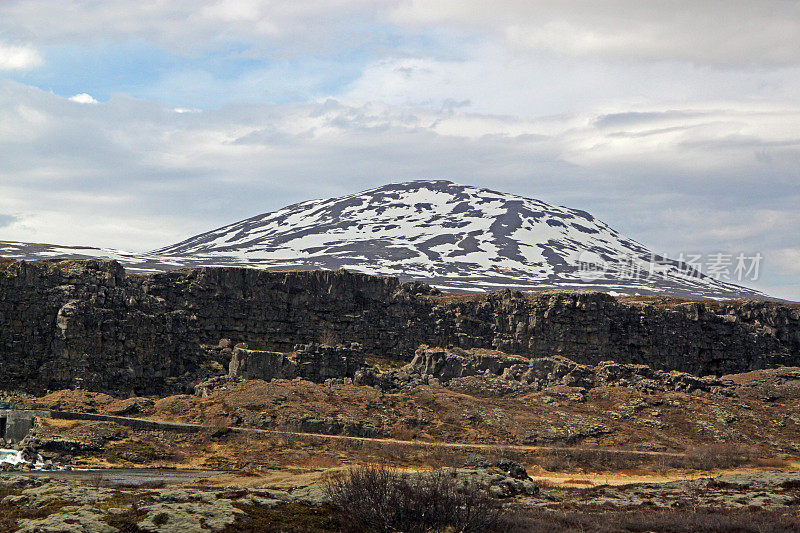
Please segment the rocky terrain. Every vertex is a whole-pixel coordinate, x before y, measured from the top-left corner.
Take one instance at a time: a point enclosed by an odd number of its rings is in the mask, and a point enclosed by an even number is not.
[[[362,464],[387,464],[407,476],[442,476],[471,489],[501,520],[495,531],[794,531],[800,523],[796,508],[800,497],[800,368],[787,367],[720,376],[701,376],[609,361],[590,366],[559,356],[532,358],[484,349],[419,347],[410,362],[364,357],[359,345],[303,344],[292,354],[256,350],[224,341],[212,351],[231,353],[227,374],[201,381],[192,395],[128,397],[81,390],[61,390],[40,397],[5,395],[5,404],[54,413],[52,418],[40,417],[20,446],[25,457],[36,457],[46,471],[28,471],[30,465],[4,466],[10,472],[0,473],[0,528],[11,531],[347,531],[351,526],[328,495],[328,481]],[[338,361],[336,378],[304,369],[310,360]],[[190,432],[180,427],[154,427],[126,422],[146,420],[196,424]],[[60,413],[85,413],[84,417],[61,417]]]
[[[524,473],[513,475],[500,467],[445,469],[442,474],[486,489],[506,515],[502,531],[726,531],[795,531],[800,522],[795,512],[799,495],[800,477],[795,473],[745,474],[725,475],[707,479],[584,488],[537,486]],[[0,525],[7,531],[79,531],[115,533],[121,531],[178,532],[193,531],[292,531],[303,532],[342,531],[346,526],[329,503],[322,482],[318,480],[307,487],[288,491],[268,481],[257,487],[224,486],[212,477],[201,481],[200,486],[132,486],[104,482],[101,474],[93,483],[81,484],[52,478],[0,477]]]
[[[701,377],[612,362],[586,366],[562,357],[528,359],[492,351],[422,347],[410,363],[396,369],[382,361],[367,362],[354,376],[314,382],[304,378],[244,379],[235,361],[227,378],[208,380],[195,394],[160,397],[115,397],[99,392],[65,390],[38,397],[7,397],[19,406],[199,424],[204,429],[190,432],[143,428],[98,420],[41,418],[21,446],[54,467],[69,466],[77,470],[2,474],[0,480],[0,525],[11,531],[347,531],[326,490],[328,479],[362,463],[399,467],[405,475],[444,475],[481,491],[506,518],[502,531],[595,531],[599,522],[612,531],[728,531],[793,531],[798,525],[800,430],[800,368],[780,368],[719,377]],[[351,353],[356,347],[325,347],[305,346],[306,353]],[[193,468],[159,476],[159,469],[132,476],[135,468]],[[242,347],[222,347],[239,353],[232,362],[252,355]]]
[[[273,437],[285,431],[373,439],[489,446],[586,445],[649,451],[680,451],[710,443],[742,444],[768,455],[800,453],[800,369],[789,367],[714,378],[654,370],[645,366],[606,362],[595,366],[581,365],[565,358],[524,359],[480,351],[457,355],[442,349],[420,349],[413,362],[399,369],[363,368],[352,378],[335,378],[316,383],[302,378],[265,380],[228,376],[200,383],[194,395],[118,398],[101,393],[65,390],[22,401],[24,405],[41,409],[128,416],[197,424],[209,428],[232,427],[274,431]],[[47,459],[58,461],[71,450],[114,455],[107,443],[135,437],[137,430],[102,421],[79,422],[74,420],[41,425],[30,432],[28,441]],[[246,452],[233,449],[242,438],[265,436],[257,433],[220,434],[232,442],[226,462],[229,467],[246,468]],[[180,455],[190,453],[192,438],[202,442],[203,435],[184,435]],[[171,443],[160,451],[155,448],[150,457],[169,457]],[[257,460],[263,464],[280,463],[275,454]],[[146,448],[152,448],[159,439],[148,437]],[[84,447],[85,432],[96,435]],[[490,368],[482,372],[474,361]]]
[[[659,298],[617,298],[597,292],[545,292],[528,294],[507,290],[487,295],[465,296],[442,294],[427,285],[340,271],[277,272],[240,268],[196,268],[146,276],[128,275],[116,261],[6,262],[0,267],[0,365],[7,388],[37,393],[71,387],[133,395],[191,391],[199,381],[226,373],[232,352],[219,349],[219,342],[246,343],[251,350],[291,353],[301,344],[359,343],[365,356],[409,361],[420,344],[493,349],[528,357],[565,356],[583,364],[595,364],[605,360],[649,365],[656,369],[718,375],[800,363],[800,306],[752,300],[714,302]]]
[[[4,261],[0,266],[0,369],[5,377],[0,405],[5,412],[32,413],[32,427],[22,441],[5,442],[19,460],[0,462],[0,530],[17,531],[359,531],[341,500],[331,495],[332,483],[377,464],[391,469],[396,483],[470,502],[497,521],[465,531],[796,531],[798,524],[800,445],[800,306],[760,300],[700,301],[651,296],[619,297],[589,291],[501,292],[478,295],[450,295],[420,283],[340,271],[277,272],[242,268],[197,268],[147,275],[129,275],[117,261]]]

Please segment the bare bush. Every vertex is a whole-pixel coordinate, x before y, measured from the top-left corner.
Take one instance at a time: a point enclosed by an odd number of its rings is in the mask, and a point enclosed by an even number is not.
[[[753,458],[753,452],[749,447],[745,446],[732,444],[720,443],[702,446],[698,446],[687,449],[684,459],[684,467],[699,470],[709,470],[721,468],[729,468],[742,465],[750,462]]]
[[[498,504],[490,498],[483,487],[470,483],[459,482],[454,476],[445,471],[406,475],[385,467],[360,466],[333,477],[326,483],[326,492],[348,530],[356,532],[379,532],[388,533],[399,531],[410,533],[421,532],[459,531],[468,532],[503,530],[501,523],[501,510]]]
[[[336,346],[339,342],[338,336],[332,331],[326,328],[318,337],[318,343],[322,345],[332,346]]]
[[[750,447],[726,443],[689,447],[683,455],[650,456],[633,453],[616,453],[610,450],[575,447],[571,449],[553,450],[536,459],[536,463],[546,470],[565,472],[592,471],[614,471],[638,468],[644,468],[661,473],[671,469],[706,470],[735,467],[751,462],[755,459],[755,453]]]
[[[552,472],[557,471],[565,472],[588,471],[610,471],[628,469],[641,466],[648,458],[634,454],[624,454],[606,450],[601,450],[589,448],[576,447],[571,449],[554,450],[542,456],[537,462],[544,469]]]

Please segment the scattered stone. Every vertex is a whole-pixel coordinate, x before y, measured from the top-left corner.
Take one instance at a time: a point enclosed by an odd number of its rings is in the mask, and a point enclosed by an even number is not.
[[[628,387],[647,394],[663,392],[716,392],[735,385],[731,382],[707,376],[699,377],[676,371],[665,372],[643,365],[604,361],[595,366],[583,365],[562,356],[545,357],[529,359],[518,355],[511,355],[479,349],[442,348],[423,345],[415,353],[413,360],[402,368],[379,372],[373,368],[364,368],[355,372],[353,384],[372,386],[384,391],[406,390],[432,383],[477,396],[503,396],[543,390],[556,391],[561,387],[566,391],[563,397],[572,402],[581,403],[586,401],[585,391],[599,387]],[[616,418],[630,417],[636,410],[649,406],[643,399],[636,406],[622,407]],[[557,402],[551,398],[543,398],[544,402]]]

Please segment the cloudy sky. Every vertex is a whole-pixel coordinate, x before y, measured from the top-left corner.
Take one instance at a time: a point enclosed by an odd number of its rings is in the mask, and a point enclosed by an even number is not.
[[[434,177],[501,190],[588,211],[626,235],[667,254],[723,252],[764,255],[760,280],[748,284],[777,296],[800,300],[800,2],[790,1],[511,1],[431,0],[387,2],[373,0],[279,1],[224,0],[198,1],[3,0],[0,4],[0,239],[113,247],[141,251],[166,245],[214,227],[303,200],[345,194],[392,182]]]

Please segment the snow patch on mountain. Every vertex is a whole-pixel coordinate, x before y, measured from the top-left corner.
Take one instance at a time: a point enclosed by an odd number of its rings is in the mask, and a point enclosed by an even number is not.
[[[761,293],[707,277],[684,264],[655,254],[641,244],[626,237],[584,211],[550,205],[542,201],[441,180],[424,180],[393,184],[338,198],[307,201],[233,223],[147,254],[133,254],[116,250],[88,248],[12,250],[12,243],[0,243],[0,255],[22,258],[84,254],[117,259],[128,268],[140,272],[168,270],[185,266],[246,266],[269,269],[346,269],[369,274],[397,276],[405,280],[420,280],[446,290],[469,291],[492,291],[507,287],[523,290],[539,290],[555,288],[592,289],[617,294],[659,294],[706,298],[765,297]]]
[[[656,293],[698,297],[723,298],[761,294],[707,277],[681,263],[653,254],[644,246],[624,236],[584,211],[554,206],[541,201],[442,180],[423,180],[389,185],[339,198],[304,202],[228,225],[152,253],[162,257],[205,257],[208,261],[237,262],[269,268],[342,268],[370,274],[399,276],[404,279],[419,279],[448,290],[494,290],[505,287],[529,290],[563,287],[597,289],[621,293]],[[586,265],[602,265],[600,270]]]

